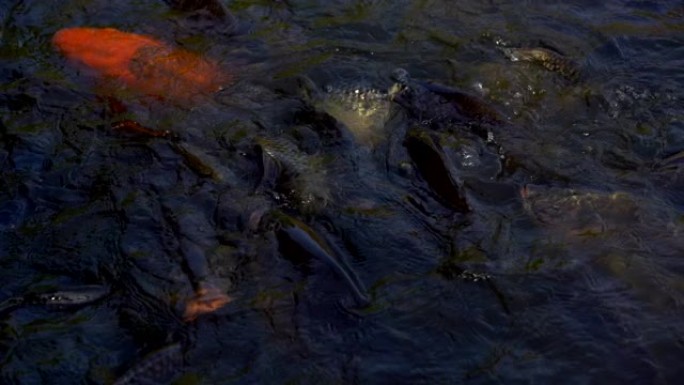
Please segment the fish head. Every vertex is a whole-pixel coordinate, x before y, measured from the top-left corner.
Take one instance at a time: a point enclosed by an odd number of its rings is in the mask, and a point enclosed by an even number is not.
[[[158,41],[145,35],[141,35],[128,33],[112,28],[71,27],[62,29],[56,32],[52,39],[53,45],[59,49],[61,53],[70,58],[79,56],[86,52],[101,52],[106,49],[105,53],[110,53],[114,56],[125,56],[129,58],[133,56],[138,49],[145,46],[158,46],[163,45]]]
[[[408,71],[402,68],[396,68],[396,69],[392,71],[391,76],[392,79],[397,82],[406,86],[407,86],[411,79],[410,75]]]
[[[87,44],[91,44],[95,40],[96,30],[92,28],[64,28],[55,33],[52,39],[52,44],[56,47],[63,53],[67,55],[80,51]]]
[[[412,104],[411,101],[413,98],[413,90],[408,86],[398,82],[391,85],[389,89],[388,95],[390,100],[405,108],[410,108]]]
[[[396,102],[402,106],[407,107],[409,103],[408,102],[411,98],[412,91],[412,87],[410,87],[410,77],[409,72],[402,68],[398,68],[393,70],[390,78],[395,82],[390,88],[388,93],[389,95],[389,99]]]
[[[412,79],[408,72],[402,68],[397,68],[392,73],[390,78],[396,82],[390,87],[389,94],[390,100],[412,112],[416,112],[428,109],[432,105],[437,104],[439,99],[435,93],[429,91],[423,83]]]

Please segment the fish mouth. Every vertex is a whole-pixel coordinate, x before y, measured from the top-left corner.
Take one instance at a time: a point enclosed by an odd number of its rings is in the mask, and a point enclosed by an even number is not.
[[[390,88],[388,94],[388,99],[393,102],[405,107],[410,107],[410,99],[409,94],[410,96],[411,91],[409,87],[403,84],[399,83],[394,83]]]
[[[390,77],[395,83],[391,86],[388,93],[389,100],[394,101],[400,103],[406,99],[406,95],[409,90],[410,75],[405,69],[401,68],[397,68],[392,71]]]
[[[389,89],[388,96],[389,94],[390,99],[393,99],[398,95],[406,91],[407,87],[404,85],[400,83],[394,83]]]

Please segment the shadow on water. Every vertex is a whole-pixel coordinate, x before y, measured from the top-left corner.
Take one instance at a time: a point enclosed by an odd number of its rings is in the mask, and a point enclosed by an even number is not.
[[[0,382],[8,384],[218,384],[249,384],[676,383],[684,354],[684,240],[684,109],[682,7],[675,2],[571,1],[556,4],[460,1],[251,1],[149,0],[120,4],[97,0],[52,2],[7,0],[0,9],[0,275]]]

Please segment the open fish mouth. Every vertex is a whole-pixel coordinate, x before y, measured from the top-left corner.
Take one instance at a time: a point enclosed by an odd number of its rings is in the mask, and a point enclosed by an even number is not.
[[[388,94],[391,101],[396,101],[405,96],[405,94],[409,92],[410,89],[409,84],[411,79],[409,73],[405,69],[401,68],[397,68],[391,72],[390,78],[395,82],[390,88]]]
[[[399,83],[394,83],[390,88],[388,93],[390,100],[394,100],[397,96],[399,96],[408,90],[408,88],[406,85]]]
[[[383,108],[383,103],[391,99],[389,93],[378,88],[364,86],[360,86],[349,88],[336,88],[330,85],[325,88],[325,94],[323,95],[324,101],[337,105],[341,109],[353,111],[359,116],[364,117],[372,115]]]
[[[408,108],[412,105],[410,104],[412,90],[408,86],[401,83],[394,83],[390,88],[388,94],[388,98],[391,102],[395,102],[401,106]]]

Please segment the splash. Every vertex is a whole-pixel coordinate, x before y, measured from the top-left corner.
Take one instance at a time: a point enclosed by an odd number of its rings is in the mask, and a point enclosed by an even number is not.
[[[77,27],[61,29],[53,37],[52,42],[65,57],[90,69],[102,77],[120,81],[126,88],[141,94],[154,96],[169,100],[184,102],[192,101],[199,97],[210,95],[231,82],[231,76],[223,71],[217,63],[183,49],[177,48],[149,36],[125,32],[112,28],[93,28]]]

